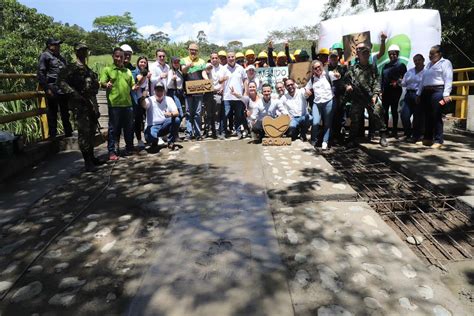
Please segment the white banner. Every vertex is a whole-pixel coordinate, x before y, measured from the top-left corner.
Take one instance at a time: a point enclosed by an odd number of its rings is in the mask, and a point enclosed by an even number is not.
[[[434,45],[440,44],[441,40],[441,22],[438,10],[418,9],[410,9],[349,16],[332,19],[321,22],[319,40],[319,48],[329,48],[336,43],[342,43],[342,37],[346,35],[357,33],[370,32],[373,46],[372,52],[378,52],[380,45],[380,36],[381,32],[385,32],[387,36],[386,45],[386,52],[377,63],[380,70],[383,65],[388,62],[387,48],[394,43],[400,47],[400,60],[407,64],[408,68],[414,67],[412,59],[415,54],[422,54],[427,62],[430,48]]]
[[[276,92],[275,86],[276,82],[280,81],[284,78],[289,78],[289,74],[288,67],[286,66],[284,67],[265,67],[257,68],[256,71],[256,75],[258,79],[259,77],[260,82],[270,84],[272,87],[272,92]]]

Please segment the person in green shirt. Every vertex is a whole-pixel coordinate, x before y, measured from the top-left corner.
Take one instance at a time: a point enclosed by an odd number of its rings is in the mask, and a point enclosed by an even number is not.
[[[100,83],[101,87],[106,89],[107,95],[109,121],[108,132],[108,142],[109,160],[118,160],[118,151],[117,149],[122,128],[126,145],[126,155],[132,154],[134,149],[133,142],[133,110],[131,97],[130,93],[135,87],[132,74],[130,70],[124,67],[124,51],[118,47],[113,50],[113,65],[105,67],[102,71],[100,77]]]
[[[185,140],[190,140],[194,137],[198,140],[202,140],[201,129],[201,114],[203,102],[203,93],[198,94],[186,94],[186,136]],[[189,56],[181,59],[180,63],[185,82],[196,80],[209,79],[206,70],[206,64],[203,59],[199,58],[199,46],[195,43],[191,43],[188,48]]]

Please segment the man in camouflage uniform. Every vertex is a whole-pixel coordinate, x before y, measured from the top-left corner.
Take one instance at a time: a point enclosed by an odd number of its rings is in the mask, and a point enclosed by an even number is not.
[[[79,43],[74,46],[77,58],[76,62],[70,64],[59,73],[58,80],[58,84],[64,93],[68,95],[69,106],[73,111],[77,120],[78,138],[79,147],[84,158],[86,171],[96,171],[96,166],[104,163],[95,157],[93,152],[95,132],[97,128],[97,120],[99,113],[96,96],[99,88],[99,83],[97,74],[90,69],[86,64],[86,58],[88,54],[88,48],[84,43]]]
[[[380,84],[376,67],[369,63],[370,49],[362,44],[357,50],[357,54],[359,62],[352,66],[344,77],[345,87],[351,101],[350,119],[351,118],[349,141],[349,147],[356,146],[356,138],[361,125],[364,124],[364,109],[367,108],[369,115],[369,119],[375,128],[380,130],[380,145],[384,147],[388,145],[386,138],[386,126],[384,122],[384,111],[381,103],[379,99],[381,92]]]

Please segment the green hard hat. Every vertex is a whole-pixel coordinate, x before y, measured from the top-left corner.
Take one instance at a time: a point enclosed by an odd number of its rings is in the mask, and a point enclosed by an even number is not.
[[[342,44],[338,42],[339,43],[334,43],[331,48],[331,50],[338,49],[343,49],[343,48]]]

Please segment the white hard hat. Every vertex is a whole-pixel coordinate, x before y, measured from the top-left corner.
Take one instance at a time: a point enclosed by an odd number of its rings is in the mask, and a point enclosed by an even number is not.
[[[388,49],[388,51],[398,51],[399,53],[400,49],[399,46],[395,44],[392,44]]]
[[[133,49],[127,44],[124,44],[119,47],[125,52],[128,52],[133,53]]]

